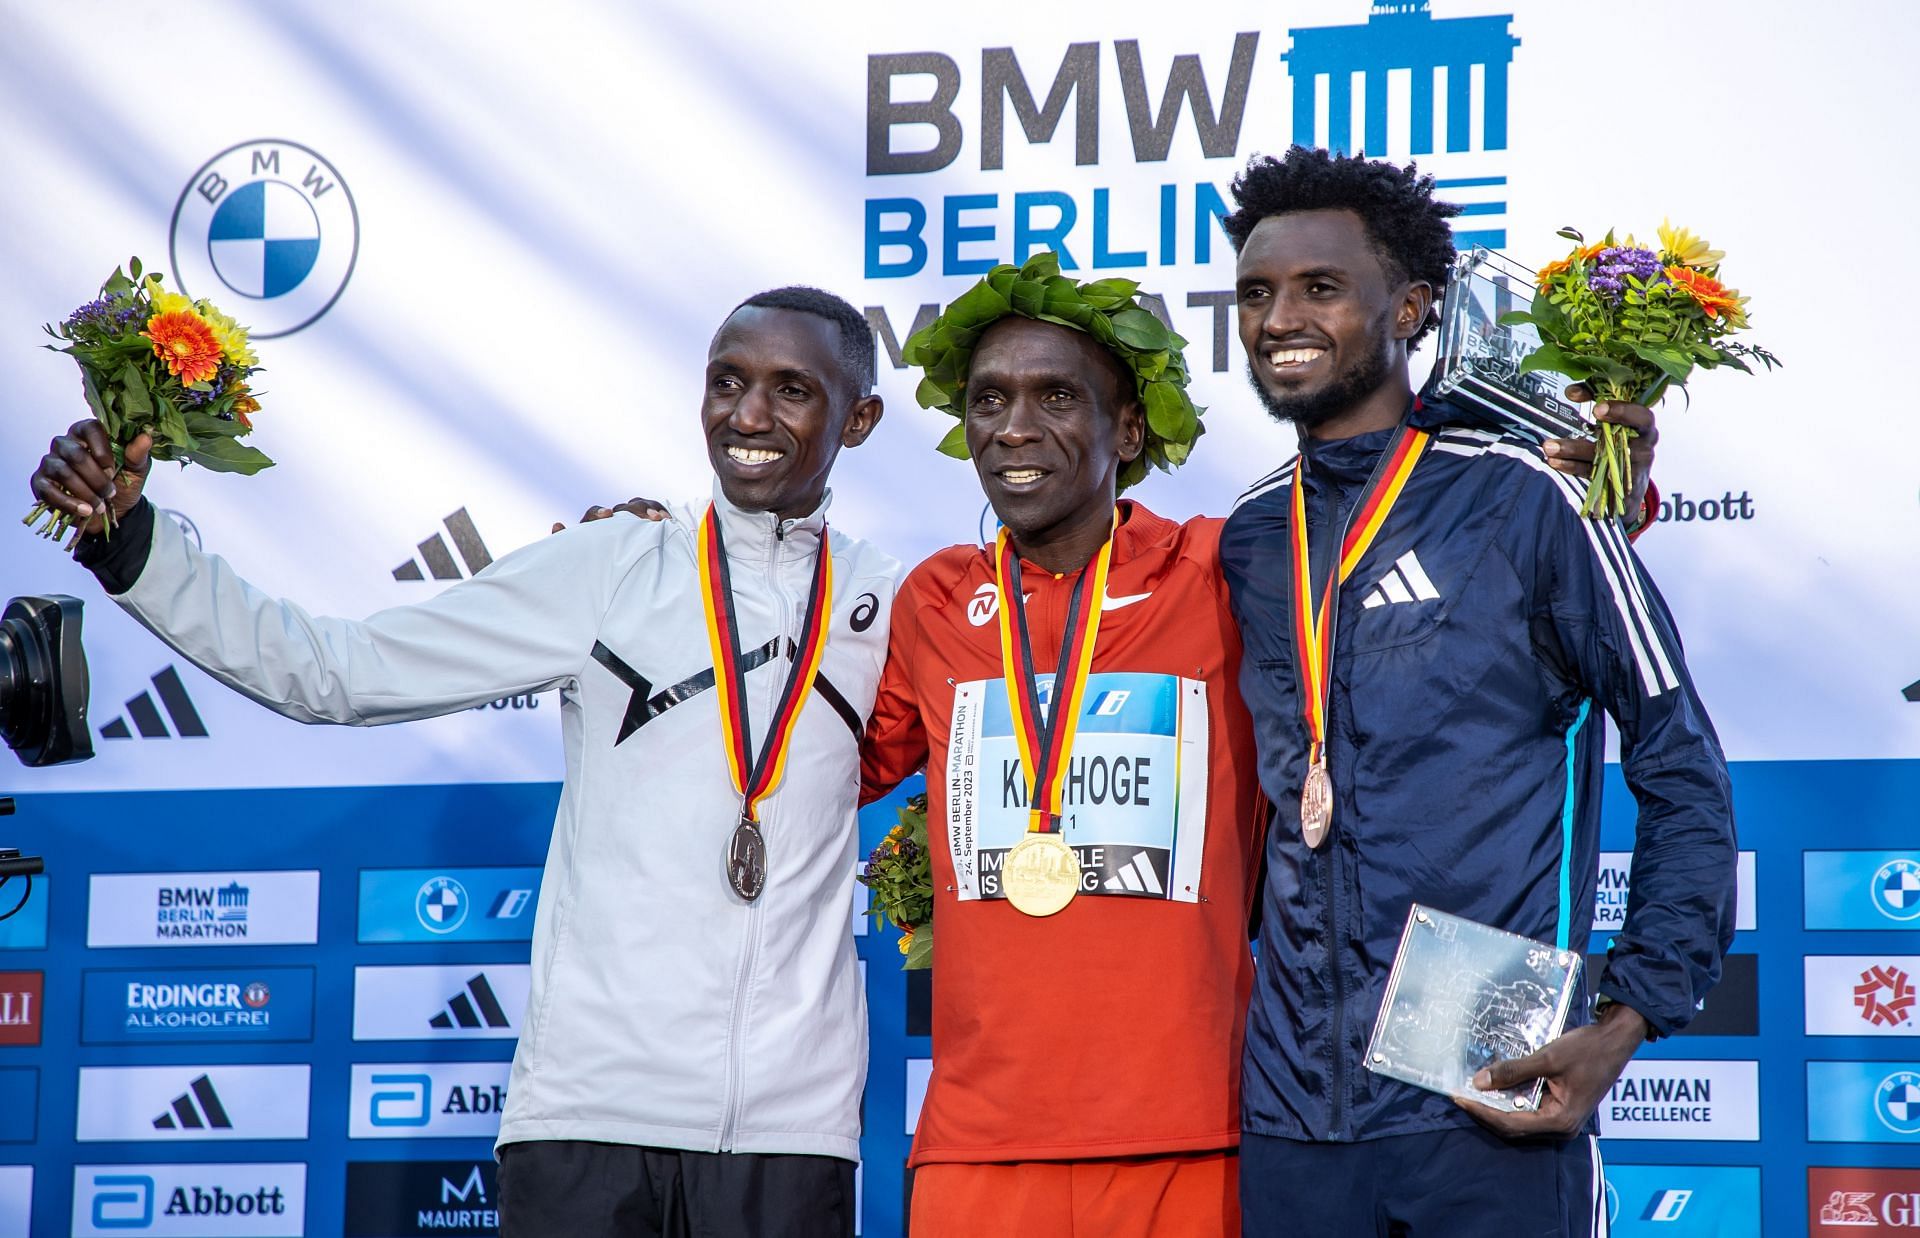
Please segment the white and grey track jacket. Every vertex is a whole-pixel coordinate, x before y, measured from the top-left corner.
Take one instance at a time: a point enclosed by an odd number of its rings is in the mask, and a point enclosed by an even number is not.
[[[760,899],[748,904],[729,889],[722,861],[741,806],[725,765],[695,551],[699,506],[680,507],[662,523],[620,517],[576,527],[516,551],[427,602],[382,611],[360,622],[318,617],[257,591],[143,504],[111,542],[81,553],[129,613],[208,674],[280,714],[305,722],[375,725],[445,714],[510,695],[560,688],[566,773],[534,925],[531,998],[516,1052],[499,1142],[575,1139],[709,1151],[821,1154],[857,1160],[866,1049],[865,1002],[850,932],[859,736],[877,693],[899,563],[833,529],[834,591],[830,633],[819,676],[797,724],[782,783],[761,804],[769,877]],[[799,635],[825,508],[797,521],[731,507],[716,487],[747,674],[752,742],[760,745]]]

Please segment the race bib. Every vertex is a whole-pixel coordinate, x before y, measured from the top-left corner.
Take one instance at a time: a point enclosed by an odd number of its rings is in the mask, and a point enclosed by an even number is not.
[[[1197,902],[1207,818],[1209,717],[1204,682],[1161,674],[1097,673],[1090,676],[1063,791],[1063,836],[1080,857],[1082,894]],[[964,682],[956,685],[946,765],[947,837],[961,900],[1004,898],[999,871],[1006,853],[1026,834],[1027,785],[1002,678]],[[1043,708],[1051,704],[1052,676],[1039,679]]]

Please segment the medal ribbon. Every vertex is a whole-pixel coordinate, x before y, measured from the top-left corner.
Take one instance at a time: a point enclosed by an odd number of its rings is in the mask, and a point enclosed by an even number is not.
[[[1112,532],[1075,584],[1070,597],[1061,650],[1054,677],[1051,708],[1042,710],[1025,611],[1019,558],[1004,527],[996,541],[995,562],[1004,681],[1028,793],[1029,832],[1046,833],[1057,829],[1064,793],[1064,773],[1069,762],[1097,638],[1112,550]]]
[[[1304,715],[1310,739],[1309,767],[1323,763],[1334,639],[1332,623],[1337,588],[1348,579],[1379,533],[1431,436],[1403,423],[1373,474],[1343,533],[1338,569],[1328,572],[1317,614],[1314,606],[1304,492],[1307,459],[1302,454],[1292,489],[1291,552],[1293,584],[1294,635],[1301,682]]]
[[[781,781],[794,727],[812,687],[825,649],[832,606],[832,558],[824,522],[801,635],[791,666],[757,760],[752,753],[743,667],[723,534],[712,504],[699,525],[697,541],[703,603],[715,674],[715,686],[731,780],[742,797],[742,818],[758,822],[757,804]]]

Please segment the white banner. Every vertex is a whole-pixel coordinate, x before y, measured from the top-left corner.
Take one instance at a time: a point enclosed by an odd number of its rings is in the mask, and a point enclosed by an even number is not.
[[[209,3],[192,23],[146,23],[133,0],[21,8],[0,50],[9,222],[0,344],[13,351],[0,455],[18,503],[49,436],[83,413],[72,362],[33,346],[131,252],[255,326],[267,374],[256,443],[280,463],[254,479],[160,468],[150,493],[259,585],[326,613],[356,615],[422,598],[599,501],[704,494],[708,472],[695,416],[709,334],[740,298],[777,283],[810,282],[844,293],[880,327],[885,425],[838,466],[833,519],[909,560],[978,535],[982,501],[969,467],[931,454],[950,421],[914,405],[914,375],[891,364],[899,340],[989,263],[1061,246],[1080,275],[1139,278],[1184,335],[1209,431],[1186,470],[1146,482],[1138,496],[1167,515],[1216,512],[1293,450],[1247,390],[1231,311],[1232,255],[1215,221],[1245,160],[1304,138],[1419,162],[1468,210],[1457,230],[1535,263],[1555,254],[1557,226],[1647,232],[1669,215],[1728,251],[1726,277],[1752,298],[1753,335],[1788,365],[1773,375],[1705,374],[1664,411],[1657,478],[1669,502],[1641,547],[1676,612],[1696,677],[1736,760],[1920,756],[1920,653],[1893,638],[1920,609],[1911,452],[1860,447],[1904,441],[1887,363],[1840,364],[1870,338],[1876,299],[1920,276],[1903,209],[1920,185],[1887,145],[1920,37],[1897,5],[1842,6],[1809,23],[1785,0],[1714,8],[1709,49],[1659,50],[1673,13],[1651,0],[1608,5],[1604,21],[1698,90],[1589,90],[1597,10],[1528,0],[1435,0],[1431,8],[1338,0],[1182,12],[1126,0],[1092,9],[992,1],[940,14],[868,1],[834,6],[553,3],[537,23],[444,0],[401,6]],[[66,590],[86,598],[99,761],[31,774],[32,789],[520,780],[558,774],[554,700],[534,698],[377,734],[272,719],[180,663],[53,550],[17,531],[0,541],[0,574],[11,592]],[[146,63],[196,65],[220,32],[220,107],[116,87],[100,34],[136,23]],[[1865,248],[1827,255],[1839,217]]]
[[[79,1076],[76,1140],[89,1141],[307,1139],[311,1066],[301,1065],[230,1066],[82,1067]]]
[[[468,1137],[494,1138],[498,1133],[511,1064],[507,1062],[454,1063],[441,1062],[404,1064],[355,1064],[352,1069],[349,1121],[349,1138],[417,1138]]]
[[[317,939],[319,873],[314,871],[272,871],[93,874],[90,879],[87,945],[92,946],[230,946],[276,944],[314,944]]]
[[[1759,1137],[1758,1061],[1678,1060],[1630,1061],[1598,1108],[1601,1137],[1616,1139],[1756,1141]]]

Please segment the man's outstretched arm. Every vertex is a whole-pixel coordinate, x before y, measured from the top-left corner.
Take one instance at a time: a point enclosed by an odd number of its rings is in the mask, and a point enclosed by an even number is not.
[[[367,725],[439,715],[506,695],[540,691],[563,683],[585,665],[619,565],[607,545],[623,531],[607,525],[542,542],[503,558],[479,575],[417,605],[388,609],[360,622],[312,616],[293,602],[272,598],[241,579],[221,558],[199,552],[172,521],[154,519],[151,506],[142,501],[146,454],[139,443],[128,451],[129,467],[106,486],[111,459],[97,424],[82,423],[55,444],[33,480],[34,493],[98,525],[100,510],[110,503],[118,517],[112,537],[84,536],[77,554],[128,612],[206,673],[272,710],[300,721]]]

